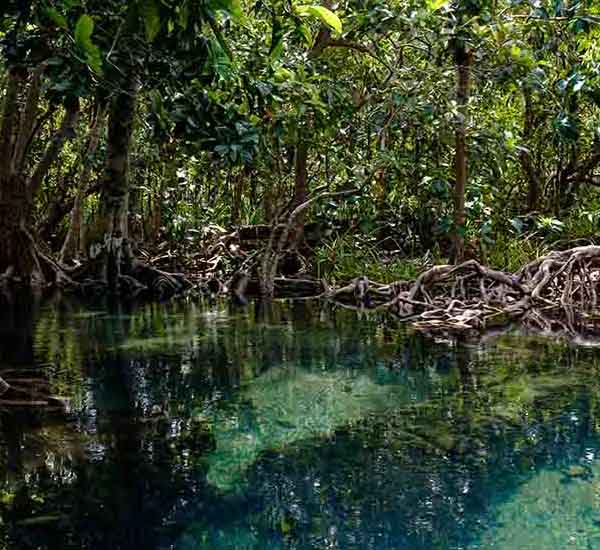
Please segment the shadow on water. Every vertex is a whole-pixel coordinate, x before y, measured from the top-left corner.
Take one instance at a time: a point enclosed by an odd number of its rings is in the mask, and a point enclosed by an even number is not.
[[[69,409],[61,412],[6,409],[0,411],[0,548],[72,549],[335,548],[345,549],[526,548],[535,541],[539,548],[555,548],[564,543],[577,548],[599,548],[600,510],[598,419],[599,362],[597,352],[512,333],[482,345],[445,346],[405,332],[386,317],[357,318],[355,314],[310,301],[235,308],[220,303],[118,304],[83,304],[72,301],[31,302],[21,298],[0,308],[0,376],[26,372],[43,378],[54,395],[69,399]],[[569,502],[568,514],[556,504]]]

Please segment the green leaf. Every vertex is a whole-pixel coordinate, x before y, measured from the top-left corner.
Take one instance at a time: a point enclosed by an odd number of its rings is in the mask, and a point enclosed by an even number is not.
[[[210,0],[206,3],[211,11],[220,10],[225,11],[233,17],[237,19],[242,19],[243,14],[239,0]]]
[[[445,6],[448,2],[448,0],[428,0],[427,5],[430,11],[436,11],[440,9]]]
[[[185,2],[177,8],[178,19],[178,23],[181,28],[187,29],[188,25],[189,17],[189,8],[187,2]]]
[[[91,37],[94,27],[94,21],[89,15],[85,14],[78,19],[75,28],[74,35],[76,46],[85,54],[87,63],[92,70],[98,73],[102,72],[102,63],[101,54],[99,48],[92,42]]]
[[[289,81],[294,79],[294,73],[288,69],[282,67],[275,71],[273,77],[274,75],[274,80],[277,82],[284,82]]]
[[[314,5],[302,5],[296,7],[296,12],[300,15],[309,15],[318,18],[325,24],[340,34],[342,33],[342,23],[338,16],[326,7]]]
[[[553,123],[554,128],[558,131],[560,137],[566,142],[573,143],[579,138],[579,130],[577,120],[572,115],[565,113],[560,113],[555,119]]]
[[[230,15],[238,19],[242,18],[243,14],[239,0],[229,0],[228,3],[229,5],[227,10]]]
[[[210,13],[206,13],[208,23],[219,45],[222,50],[226,55],[228,57],[229,61],[233,60],[233,55],[226,42],[222,34],[221,30],[214,19]]]
[[[310,30],[307,25],[303,24],[302,24],[298,26],[297,30],[299,34],[303,37],[307,45],[309,46],[313,43],[313,38]]]
[[[145,30],[146,38],[148,42],[152,42],[156,37],[159,31],[160,31],[161,23],[159,7],[155,0],[143,0],[140,6],[140,11],[143,19]]]
[[[86,49],[88,43],[91,42],[91,36],[93,32],[94,27],[94,23],[92,18],[88,15],[84,13],[78,20],[76,24],[74,35],[75,41],[78,47],[84,50]]]
[[[66,29],[68,28],[68,24],[66,18],[56,9],[52,7],[48,7],[46,10],[46,14],[50,20],[56,24],[59,27]]]

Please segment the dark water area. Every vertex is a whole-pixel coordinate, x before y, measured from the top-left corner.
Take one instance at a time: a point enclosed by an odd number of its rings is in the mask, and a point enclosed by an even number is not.
[[[36,379],[69,405],[62,410],[0,408],[0,549],[283,549],[600,549],[600,348],[583,348],[547,338],[508,333],[479,343],[447,344],[413,334],[386,317],[360,315],[317,302],[277,303],[268,308],[189,302],[137,305],[87,305],[65,300],[37,303],[20,300],[0,308],[0,376],[8,380]]]

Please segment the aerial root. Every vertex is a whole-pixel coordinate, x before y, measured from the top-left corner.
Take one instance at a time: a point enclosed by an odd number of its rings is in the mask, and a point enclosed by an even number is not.
[[[29,231],[24,228],[20,228],[13,237],[18,243],[22,265],[9,265],[0,275],[0,287],[8,289],[23,287],[41,289],[52,286],[65,290],[77,289],[80,285],[71,278],[67,270],[57,262],[48,254],[42,251]]]
[[[551,253],[527,265],[514,274],[487,267],[472,259],[456,266],[446,265],[435,266],[422,273],[415,281],[399,281],[385,285],[370,281],[365,277],[360,277],[340,289],[327,289],[322,297],[337,302],[345,303],[352,302],[365,309],[386,309],[405,321],[410,321],[419,330],[436,333],[449,332],[481,331],[519,319],[527,326],[540,330],[575,334],[581,331],[582,323],[587,326],[596,320],[591,314],[598,306],[598,287],[600,283],[600,246],[586,246]]]

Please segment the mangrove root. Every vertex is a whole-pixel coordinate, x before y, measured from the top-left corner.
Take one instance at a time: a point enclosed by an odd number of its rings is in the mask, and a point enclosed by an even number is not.
[[[530,263],[514,274],[487,267],[472,259],[456,266],[448,265],[435,266],[422,273],[415,281],[399,281],[385,285],[360,277],[340,289],[326,289],[321,297],[341,303],[353,303],[362,308],[387,309],[403,320],[412,322],[417,329],[428,332],[450,332],[481,331],[518,319],[527,326],[545,331],[558,331],[572,335],[579,334],[584,326],[597,323],[593,312],[597,310],[600,279],[600,246],[585,246],[551,253]]]

